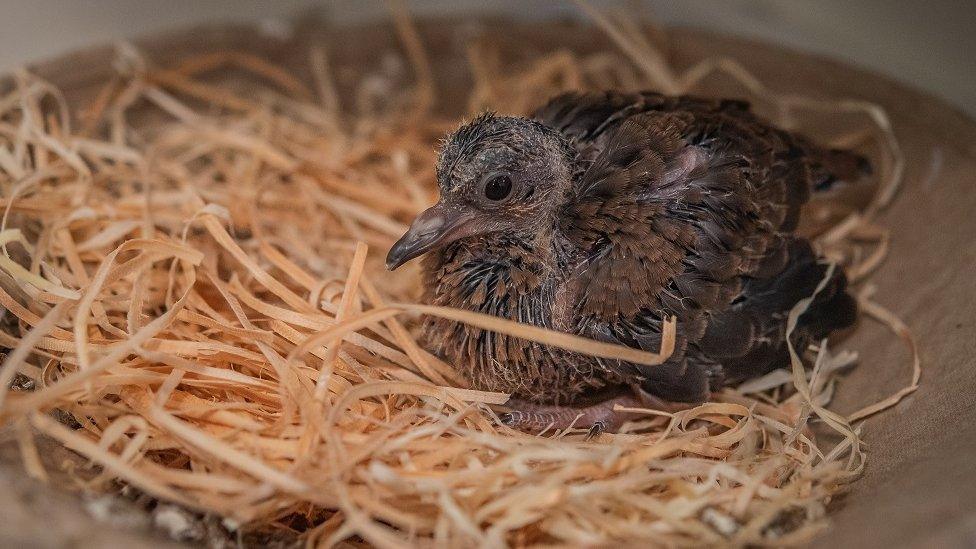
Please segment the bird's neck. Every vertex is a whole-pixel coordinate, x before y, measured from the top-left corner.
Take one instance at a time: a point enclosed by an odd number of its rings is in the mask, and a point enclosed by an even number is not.
[[[460,308],[548,327],[552,325],[552,301],[559,285],[560,269],[559,251],[550,230],[540,233],[500,232],[459,240],[425,260],[424,268],[429,303]]]

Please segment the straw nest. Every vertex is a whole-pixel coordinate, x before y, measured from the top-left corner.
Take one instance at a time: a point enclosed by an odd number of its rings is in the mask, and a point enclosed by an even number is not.
[[[837,371],[855,361],[850,352],[795,350],[792,363],[759,380],[715,394],[712,402],[673,415],[654,411],[617,433],[586,442],[579,431],[521,434],[499,425],[495,414],[508,395],[470,390],[454,369],[416,344],[417,314],[433,314],[612,357],[630,351],[463,312],[414,305],[419,294],[417,272],[385,274],[381,257],[409,220],[436,197],[432,167],[436,140],[459,121],[433,115],[437,92],[421,40],[401,10],[395,16],[415,85],[395,93],[383,74],[362,74],[357,97],[339,99],[323,48],[309,54],[311,86],[264,60],[232,51],[193,57],[173,67],[154,67],[130,47],[120,47],[116,75],[92,102],[75,111],[52,85],[21,71],[0,100],[0,186],[4,211],[0,236],[0,302],[6,311],[0,344],[10,349],[0,371],[0,420],[17,436],[28,473],[46,478],[33,436],[50,436],[96,465],[77,481],[90,490],[127,490],[223,519],[223,528],[322,545],[350,542],[385,546],[645,543],[659,545],[788,544],[806,541],[822,526],[830,498],[859,474],[866,458],[854,422],[895,402],[918,385],[918,358],[911,384],[890,398],[846,417],[827,409]],[[675,93],[700,88],[716,71],[731,75],[770,117],[793,128],[806,112],[859,119],[858,128],[835,136],[834,144],[859,145],[880,165],[880,191],[867,209],[846,214],[817,238],[819,248],[859,281],[882,261],[888,233],[871,221],[893,196],[901,171],[900,153],[881,108],[855,101],[820,101],[774,94],[732,60],[711,59],[680,76],[669,68],[654,41],[627,22],[591,13],[620,48],[587,57],[557,51],[516,66],[501,66],[484,45],[469,48],[474,83],[468,108],[522,113],[562,88],[649,87]],[[911,341],[904,325],[866,298],[863,309]],[[813,357],[813,369],[804,369],[800,353]],[[235,77],[219,77],[230,65]]]

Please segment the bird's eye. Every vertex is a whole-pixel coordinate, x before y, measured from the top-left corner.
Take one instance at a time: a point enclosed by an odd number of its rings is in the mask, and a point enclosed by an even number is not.
[[[507,175],[503,174],[497,174],[489,178],[484,187],[484,196],[490,200],[495,201],[501,201],[509,196],[513,187],[511,178]]]

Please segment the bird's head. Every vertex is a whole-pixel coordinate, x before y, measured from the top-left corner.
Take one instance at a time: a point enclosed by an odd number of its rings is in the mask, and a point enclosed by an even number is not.
[[[501,232],[531,235],[552,226],[554,215],[571,183],[574,154],[568,142],[554,129],[525,118],[495,116],[488,113],[461,127],[447,137],[438,161],[437,172],[440,196],[437,203],[417,216],[407,232],[392,247],[387,257],[387,268],[394,269],[412,259],[461,239]]]

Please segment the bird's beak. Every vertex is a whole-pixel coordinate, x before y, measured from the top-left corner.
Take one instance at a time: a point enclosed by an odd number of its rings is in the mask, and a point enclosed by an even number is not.
[[[449,208],[442,203],[438,203],[420,214],[413,222],[408,230],[391,248],[386,259],[386,265],[389,270],[394,270],[406,262],[423,254],[440,245],[452,242],[467,235],[466,227],[473,216],[466,212]]]

